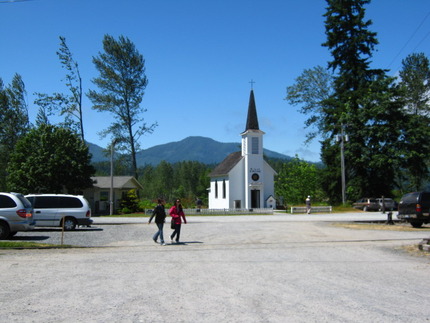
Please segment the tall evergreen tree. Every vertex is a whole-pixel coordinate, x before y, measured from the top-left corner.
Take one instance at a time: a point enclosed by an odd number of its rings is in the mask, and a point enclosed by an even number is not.
[[[405,101],[408,112],[414,115],[421,115],[430,116],[430,64],[429,60],[424,53],[414,53],[407,56],[402,62],[402,68],[399,73],[400,79],[400,84],[405,87]]]
[[[145,73],[145,61],[142,55],[138,51],[133,43],[126,37],[120,36],[118,40],[109,35],[105,35],[103,42],[103,46],[104,52],[93,58],[93,62],[99,73],[99,77],[93,79],[93,83],[99,88],[100,91],[90,90],[88,96],[93,104],[93,109],[102,112],[110,112],[115,118],[109,128],[104,131],[104,135],[110,134],[115,138],[120,139],[119,149],[126,151],[131,155],[133,175],[138,178],[136,155],[139,146],[139,139],[145,133],[152,133],[157,124],[155,123],[149,126],[145,123],[142,114],[147,110],[141,107],[141,104],[148,81]]]
[[[25,85],[20,74],[15,74],[10,85],[5,87],[2,80],[0,79],[0,190],[6,190],[6,176],[7,174],[6,170],[8,162],[9,162],[10,154],[13,151],[18,140],[30,130],[30,126],[28,114],[28,110],[26,100],[26,94]]]
[[[372,21],[365,21],[365,12],[364,5],[368,4],[371,0],[327,0],[328,4],[325,21],[327,40],[323,45],[329,48],[333,59],[329,62],[329,66],[335,74],[334,81],[334,94],[324,102],[324,123],[323,132],[328,135],[323,144],[322,158],[327,167],[324,179],[325,187],[334,186],[333,182],[340,183],[340,164],[339,157],[335,156],[336,137],[342,133],[342,126],[349,136],[350,141],[345,146],[345,157],[347,165],[348,191],[348,199],[355,199],[365,195],[376,196],[389,195],[393,186],[395,163],[395,144],[399,138],[397,122],[401,116],[400,105],[394,100],[398,95],[392,79],[387,77],[384,70],[370,68],[372,53],[377,44],[376,33],[369,31]],[[336,195],[332,192],[331,199],[339,202],[340,189]]]
[[[401,168],[406,171],[402,180],[407,181],[409,185],[408,189],[413,190],[418,190],[423,189],[423,185],[428,178],[429,173],[428,168],[428,157],[430,154],[430,146],[428,138],[430,137],[430,66],[429,59],[422,53],[415,53],[408,56],[402,62],[402,68],[399,73],[406,112],[403,121],[404,130],[402,134],[401,144],[403,149]]]

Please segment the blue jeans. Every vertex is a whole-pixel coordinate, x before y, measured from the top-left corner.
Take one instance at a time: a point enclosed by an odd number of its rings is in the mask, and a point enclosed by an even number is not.
[[[157,231],[153,237],[153,240],[157,241],[159,236],[160,236],[160,242],[163,243],[164,243],[163,230],[164,223],[156,223],[157,226],[159,230]]]

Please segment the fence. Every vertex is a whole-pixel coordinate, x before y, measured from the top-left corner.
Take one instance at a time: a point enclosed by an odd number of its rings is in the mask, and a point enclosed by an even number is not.
[[[313,206],[315,207],[311,207],[311,213],[326,212],[332,213],[332,206]],[[306,207],[291,207],[291,214],[298,213],[306,213]]]
[[[194,209],[183,209],[185,215],[241,215],[264,214],[273,214],[274,209],[270,208],[265,208],[243,209],[204,209],[206,208],[201,209],[197,209],[193,208]],[[151,209],[145,211],[145,213],[149,215],[153,214]],[[168,213],[168,210],[165,211]]]
[[[273,214],[273,209],[271,208],[256,208],[252,209],[184,209],[184,213],[186,214],[195,215],[239,215],[244,214],[242,215],[263,214]]]

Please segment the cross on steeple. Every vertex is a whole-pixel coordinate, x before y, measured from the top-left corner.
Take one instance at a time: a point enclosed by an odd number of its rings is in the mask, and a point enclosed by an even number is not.
[[[251,90],[253,90],[253,84],[256,83],[256,82],[251,79],[251,81],[249,82],[251,85]]]

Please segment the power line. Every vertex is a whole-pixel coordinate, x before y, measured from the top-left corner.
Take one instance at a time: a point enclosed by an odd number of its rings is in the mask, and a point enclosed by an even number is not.
[[[422,26],[426,20],[430,15],[430,12],[427,13],[427,14],[418,26],[413,33],[409,38],[405,44],[400,50],[394,58],[387,67],[387,69],[391,67],[391,66],[394,62],[399,56],[407,46],[414,37],[418,31]],[[420,43],[414,48],[417,48],[427,36],[428,34],[420,41]]]
[[[430,32],[428,32],[415,47],[412,51],[412,52],[416,52],[415,51],[424,41],[430,34]]]

